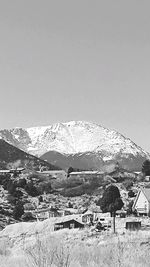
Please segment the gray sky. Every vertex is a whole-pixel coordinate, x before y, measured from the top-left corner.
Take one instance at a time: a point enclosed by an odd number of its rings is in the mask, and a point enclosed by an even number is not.
[[[47,125],[52,123],[73,120],[86,120],[96,122],[106,127],[117,130],[150,152],[150,140],[149,136],[150,128],[150,88],[150,2],[142,0],[117,0],[102,0],[52,0],[0,0],[0,94],[1,98],[0,109],[0,128],[9,128],[18,126],[25,127],[41,125]]]

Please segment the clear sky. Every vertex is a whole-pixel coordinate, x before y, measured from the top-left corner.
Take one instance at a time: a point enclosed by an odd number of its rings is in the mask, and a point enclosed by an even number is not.
[[[0,129],[19,126],[24,127],[46,125],[57,122],[63,122],[71,120],[84,120],[96,122],[106,127],[117,130],[150,152],[150,44],[150,1],[140,0],[108,0],[31,0],[0,0]]]

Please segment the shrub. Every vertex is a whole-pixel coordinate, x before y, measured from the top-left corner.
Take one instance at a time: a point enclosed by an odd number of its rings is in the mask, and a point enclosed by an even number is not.
[[[31,212],[27,212],[25,213],[21,216],[21,220],[27,222],[27,221],[31,221],[36,219],[32,214]]]
[[[39,202],[43,202],[43,197],[41,196],[39,196]]]
[[[26,249],[25,250],[26,255],[28,260],[28,266],[41,267],[48,267],[52,266],[65,267],[69,267],[71,262],[71,251],[70,246],[68,246],[64,243],[63,243],[59,240],[52,238],[49,239],[51,240],[41,240],[37,233],[36,241],[35,245]]]
[[[133,213],[132,208],[134,201],[133,200],[129,202],[127,206],[127,210],[126,208],[127,211],[128,216],[129,215]]]
[[[130,198],[135,197],[135,194],[131,189],[128,193],[128,197]]]

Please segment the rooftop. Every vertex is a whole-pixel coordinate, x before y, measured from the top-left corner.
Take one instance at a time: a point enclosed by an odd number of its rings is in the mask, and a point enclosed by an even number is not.
[[[99,174],[104,174],[104,172],[96,171],[82,171],[78,172],[71,172],[70,175],[81,175],[85,174],[87,175],[96,174],[94,175]]]
[[[141,189],[149,202],[150,202],[150,188],[143,188]]]

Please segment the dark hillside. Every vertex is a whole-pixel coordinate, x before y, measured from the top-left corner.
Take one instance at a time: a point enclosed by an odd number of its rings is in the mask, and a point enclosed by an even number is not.
[[[18,162],[18,164],[19,166],[16,167],[27,167],[33,169],[38,170],[40,166],[43,166],[50,170],[56,170],[61,169],[43,160],[29,154],[9,144],[5,141],[2,139],[0,139],[0,169],[7,168],[8,164],[16,162]]]
[[[146,158],[140,155],[133,156],[132,154],[125,155],[117,154],[115,155],[113,160],[109,160],[105,161],[103,159],[103,154],[99,152],[98,153],[90,152],[83,153],[69,154],[62,154],[58,152],[54,151],[49,151],[40,157],[40,158],[57,166],[59,166],[63,169],[67,169],[71,166],[74,168],[88,170],[104,170],[108,167],[117,162],[125,169],[131,171],[141,171],[142,165]]]

